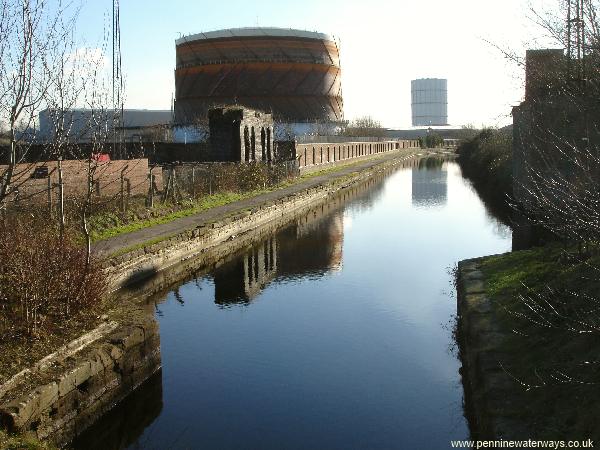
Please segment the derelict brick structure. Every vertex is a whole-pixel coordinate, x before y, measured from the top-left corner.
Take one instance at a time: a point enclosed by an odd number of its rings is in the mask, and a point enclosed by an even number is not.
[[[236,28],[203,33],[182,37],[176,41],[175,98],[175,121],[184,125],[205,119],[210,108],[217,106],[236,104],[263,111],[272,112],[275,120],[288,122],[331,121],[343,121],[343,108],[340,61],[338,45],[334,38],[325,34],[300,30],[273,28]]]
[[[525,101],[512,109],[513,121],[513,142],[512,146],[513,158],[513,197],[518,202],[524,204],[531,200],[536,188],[533,173],[546,174],[549,180],[557,176],[572,184],[581,173],[581,167],[588,167],[590,171],[589,176],[600,178],[597,169],[591,170],[596,164],[594,153],[585,151],[600,148],[600,107],[597,101],[595,73],[591,74],[589,84],[583,88],[569,73],[568,66],[569,62],[562,49],[546,49],[542,50],[527,50],[526,55],[526,84]],[[544,238],[545,233],[541,228],[531,225],[525,217],[515,213],[513,219],[513,249],[526,248]],[[577,164],[571,157],[574,152],[579,152]],[[586,160],[587,155],[591,156],[592,160]]]
[[[573,151],[591,146],[596,147],[600,146],[600,129],[598,122],[600,111],[597,100],[597,94],[591,95],[593,83],[584,91],[568,73],[568,61],[562,49],[544,49],[542,50],[527,50],[526,55],[526,86],[525,99],[520,105],[513,107],[513,193],[518,201],[526,195],[528,179],[526,166],[534,167],[538,170],[560,170],[565,177],[569,178],[573,169],[561,152]]]
[[[273,124],[273,119],[271,114],[237,106],[232,107],[216,108],[209,110],[209,121],[211,152],[211,160],[225,162],[250,162],[257,161],[270,162],[275,160]]]

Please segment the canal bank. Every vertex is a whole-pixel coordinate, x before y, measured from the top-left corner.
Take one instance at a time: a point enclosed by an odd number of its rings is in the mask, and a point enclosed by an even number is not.
[[[457,337],[462,364],[461,373],[465,394],[465,412],[470,424],[471,438],[483,440],[513,439],[531,437],[520,422],[510,415],[515,412],[513,406],[516,393],[514,383],[502,369],[502,362],[507,356],[502,350],[501,341],[506,337],[499,323],[498,310],[486,288],[486,278],[481,269],[486,257],[460,261],[457,270]]]
[[[125,295],[129,300],[118,305],[117,310],[108,313],[104,323],[91,333],[66,346],[2,386],[3,395],[0,413],[4,427],[14,431],[30,433],[42,439],[49,439],[61,444],[67,442],[132,391],[144,380],[161,368],[158,332],[152,332],[152,311],[141,314],[129,314],[139,308],[130,300],[168,286],[200,267],[218,261],[234,251],[254,241],[262,234],[269,233],[302,212],[330,199],[355,186],[366,183],[376,174],[421,157],[415,152],[399,152],[367,160],[316,176],[271,195],[206,213],[210,221],[172,236],[163,230],[158,234],[160,241],[128,252],[114,242],[104,246],[103,251],[121,252],[116,266],[112,257],[107,268],[118,280],[139,281],[143,278],[152,279],[141,287],[128,289]],[[156,240],[155,230],[147,229],[131,239],[143,244],[149,235],[151,241]],[[133,344],[121,345],[121,336],[138,336]],[[171,232],[178,227],[187,227],[180,223],[173,223],[168,227]],[[121,270],[130,270],[127,276],[119,275],[119,264]],[[152,261],[150,267],[140,265],[140,261]],[[117,281],[114,287],[124,283]]]
[[[205,255],[207,264],[214,259],[213,254],[218,258],[244,245],[246,235],[276,220],[325,200],[335,193],[362,182],[376,173],[409,160],[438,153],[435,150],[395,150],[374,157],[328,169],[286,187],[212,209],[167,223],[113,237],[94,244],[94,251],[105,258],[104,268],[110,280],[110,289],[115,290],[150,279],[156,279],[164,270],[193,258]]]
[[[556,440],[574,439],[582,441],[600,439],[596,418],[600,410],[597,400],[600,390],[597,381],[597,293],[600,288],[596,273],[600,262],[597,253],[579,253],[577,249],[555,244],[520,251],[461,261],[458,266],[457,283],[458,338],[460,350],[466,409],[473,439],[486,440],[518,440],[529,439]]]
[[[145,308],[131,304],[127,304],[103,317],[99,326],[43,358],[34,365],[25,369],[12,377],[0,387],[0,424],[6,431],[63,446],[101,417],[159,370],[161,366],[160,339],[158,324],[154,318]]]

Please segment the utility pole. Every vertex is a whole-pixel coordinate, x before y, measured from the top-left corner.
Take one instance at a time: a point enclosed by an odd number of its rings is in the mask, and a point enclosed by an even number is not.
[[[584,0],[566,0],[567,4],[567,34],[566,39],[568,72],[568,76],[570,80],[577,82],[580,86],[585,83],[587,76],[585,65],[586,49],[586,40],[585,19],[586,17]]]
[[[123,159],[122,144],[123,108],[123,87],[122,68],[121,51],[120,28],[120,7],[119,0],[113,0],[112,23],[112,103],[113,109],[112,113],[113,137],[113,154],[119,159]]]

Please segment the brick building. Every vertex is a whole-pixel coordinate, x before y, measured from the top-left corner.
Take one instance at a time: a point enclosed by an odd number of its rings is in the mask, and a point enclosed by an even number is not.
[[[209,124],[212,161],[233,162],[250,162],[257,161],[270,162],[275,160],[275,152],[273,142],[274,137],[273,128],[273,119],[271,114],[239,106],[210,109],[209,114]]]

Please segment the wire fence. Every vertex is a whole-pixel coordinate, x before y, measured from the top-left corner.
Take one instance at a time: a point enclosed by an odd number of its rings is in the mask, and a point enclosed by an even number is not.
[[[163,184],[161,192],[154,192],[161,195],[161,201],[165,202],[170,200],[177,201],[186,198],[196,199],[203,196],[226,192],[246,192],[268,188],[292,179],[299,175],[298,163],[293,160],[269,164],[261,163],[217,163],[181,164],[162,167],[162,176]],[[154,190],[159,187],[153,186]]]
[[[173,205],[196,200],[211,195],[228,192],[241,193],[265,189],[290,180],[299,175],[298,163],[294,161],[271,163],[185,163],[156,166],[143,165],[134,161],[129,161],[112,168],[109,175],[98,169],[90,178],[85,171],[67,171],[61,163],[54,167],[41,166],[28,168],[32,174],[25,173],[25,178],[13,191],[0,212],[2,216],[11,215],[33,214],[61,222],[77,220],[87,198],[89,181],[91,194],[87,206],[89,215],[110,211],[124,213],[145,208],[151,209],[159,204]]]

